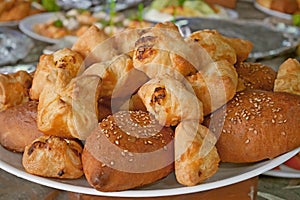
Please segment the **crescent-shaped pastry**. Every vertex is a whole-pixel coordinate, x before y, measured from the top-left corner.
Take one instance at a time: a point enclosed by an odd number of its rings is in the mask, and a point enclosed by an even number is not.
[[[203,107],[202,102],[198,99],[194,93],[187,89],[187,88],[184,84],[168,75],[164,75],[156,78],[152,79],[146,83],[138,90],[138,94],[141,99],[149,112],[154,115],[161,125],[168,126],[173,126],[177,125],[180,121],[187,120],[196,120],[201,123],[203,120]]]

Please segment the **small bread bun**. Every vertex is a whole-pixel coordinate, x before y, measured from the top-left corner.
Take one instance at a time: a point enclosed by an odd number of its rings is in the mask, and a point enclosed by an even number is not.
[[[221,161],[238,163],[247,162],[254,162],[273,158],[300,146],[300,139],[299,135],[300,125],[300,96],[290,94],[286,93],[257,90],[246,90],[236,94],[234,98],[226,105],[211,115],[210,118],[205,120],[205,125],[216,134],[221,134],[216,145]],[[224,119],[224,124],[222,123]]]
[[[82,156],[83,168],[87,181],[96,189],[102,191],[119,191],[137,187],[152,183],[163,178],[173,171],[174,154],[173,141],[174,133],[171,128],[163,127],[148,113],[143,111],[121,111],[105,118],[86,140]]]
[[[276,71],[274,70],[270,67],[259,63],[245,62],[240,62],[242,63],[238,63],[235,65],[238,76],[238,91],[240,91],[246,89],[256,89],[269,91],[273,91],[274,83],[275,80],[277,75]]]
[[[22,163],[26,171],[29,173],[45,177],[61,178],[66,179],[75,179],[80,177],[83,175],[82,164],[81,159],[82,147],[80,143],[74,140],[63,139],[63,138],[52,136],[41,136],[32,142],[30,145],[26,146],[25,150],[23,154]]]
[[[297,0],[272,0],[270,7],[273,11],[274,10],[285,13],[291,14],[295,13],[298,9],[298,4]]]
[[[19,105],[12,107],[0,112],[0,127],[1,125],[0,134],[0,142],[2,146],[12,151],[19,152],[24,152],[25,146],[30,144],[34,140],[44,134],[38,130],[36,121],[37,113],[37,101],[30,101]]]

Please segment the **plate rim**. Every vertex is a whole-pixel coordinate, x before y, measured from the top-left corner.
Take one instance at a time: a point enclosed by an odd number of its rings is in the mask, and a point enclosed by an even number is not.
[[[25,170],[18,169],[10,165],[6,162],[0,159],[0,168],[16,176],[35,183],[53,188],[62,190],[66,191],[98,196],[121,197],[158,197],[180,195],[195,193],[209,190],[214,189],[233,184],[246,180],[264,173],[283,163],[287,160],[295,155],[300,152],[300,147],[295,149],[270,160],[262,161],[255,164],[259,166],[253,170],[248,171],[235,176],[208,183],[203,183],[195,186],[166,189],[153,190],[149,189],[135,190],[129,190],[117,192],[102,192],[90,187],[70,185],[71,184],[59,182],[52,179],[41,177],[27,173]],[[218,183],[217,187],[214,187],[214,184]],[[138,192],[138,194],[134,193]],[[0,148],[4,149],[3,147]]]
[[[45,13],[41,13],[29,16],[25,18],[20,21],[18,26],[21,31],[32,38],[41,41],[54,44],[58,43],[61,40],[59,39],[55,39],[43,36],[39,34],[38,34],[32,30],[32,27],[34,23],[31,22],[33,21],[36,23],[41,21],[37,19],[42,19],[46,18],[50,19],[54,17],[57,14],[61,12],[43,12]],[[45,22],[44,19],[43,21]]]
[[[263,12],[266,14],[274,16],[285,19],[290,20],[292,19],[292,15],[278,11],[267,8],[262,6],[258,3],[257,2],[256,0],[254,3],[254,7]]]

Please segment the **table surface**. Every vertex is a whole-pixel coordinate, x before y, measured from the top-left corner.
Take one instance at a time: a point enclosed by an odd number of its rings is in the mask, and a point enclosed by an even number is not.
[[[20,199],[24,200],[29,199],[68,199],[68,194],[64,191],[60,191],[33,183],[10,174],[0,169],[0,200],[15,199]],[[300,199],[300,179],[288,178],[279,178],[263,175],[259,175],[257,199],[260,200],[266,200]],[[264,13],[257,10],[253,5],[253,1],[249,0],[240,0],[237,2],[237,6],[236,10],[239,14],[239,18],[243,19],[256,20],[261,20],[269,16]],[[286,55],[266,60],[261,60],[260,62],[268,65],[275,69],[288,57],[291,57],[295,55]]]

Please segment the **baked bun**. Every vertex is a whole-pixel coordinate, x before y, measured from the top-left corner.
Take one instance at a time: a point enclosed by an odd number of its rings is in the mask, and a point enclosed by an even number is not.
[[[285,93],[256,90],[246,90],[236,94],[234,98],[226,105],[211,115],[210,119],[205,119],[205,125],[217,135],[221,134],[216,145],[221,159],[221,161],[238,163],[249,162],[254,162],[273,158],[300,146],[300,139],[299,135],[300,123],[300,96]],[[222,123],[224,119],[224,124]]]
[[[29,90],[31,86],[32,82],[32,76],[28,73],[25,71],[18,71],[18,72],[10,74],[0,74],[0,111],[4,110],[10,107],[12,107],[25,102],[29,101]]]
[[[25,146],[30,144],[34,140],[44,134],[38,130],[36,121],[37,113],[37,101],[29,101],[22,104],[12,107],[0,112],[0,142],[2,146],[12,151],[19,152],[24,152]]]
[[[298,4],[298,0],[256,0],[256,2],[260,5],[269,9],[270,9],[281,12],[285,13],[292,14],[296,12],[300,9],[300,7]]]
[[[82,151],[82,147],[80,143],[74,140],[69,140],[53,136],[41,136],[32,142],[30,145],[26,146],[25,150],[23,154],[22,163],[26,171],[29,173],[45,177],[59,178],[72,179],[80,178],[83,174],[81,158]]]
[[[121,111],[105,118],[91,134],[87,139],[84,148],[82,156],[83,168],[86,179],[95,189],[102,191],[119,191],[146,185],[163,178],[173,171],[174,152],[173,143],[174,131],[170,128],[160,126],[156,120],[147,112],[139,111]]]
[[[270,67],[263,64],[258,63],[246,62],[240,62],[235,65],[237,73],[238,73],[238,89],[236,90],[240,91],[246,89],[256,89],[269,91],[273,91],[274,83],[275,80],[277,75],[276,71],[274,70]]]

